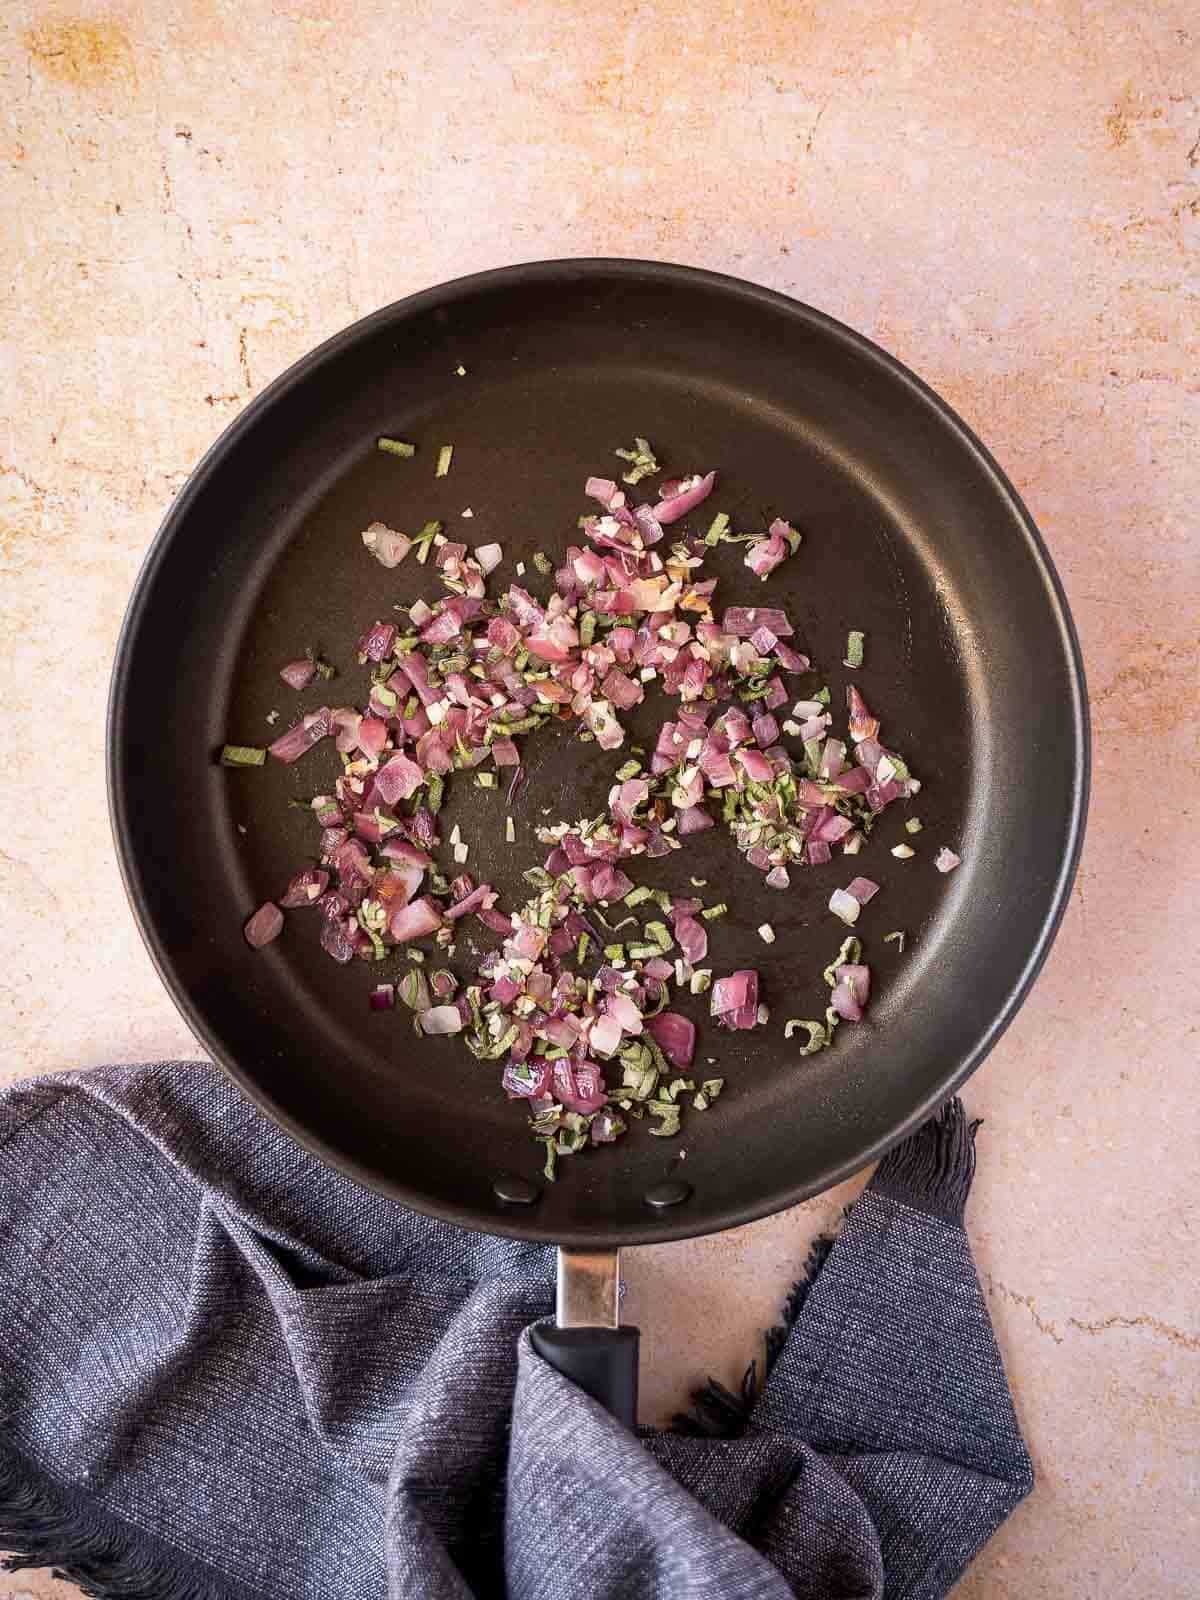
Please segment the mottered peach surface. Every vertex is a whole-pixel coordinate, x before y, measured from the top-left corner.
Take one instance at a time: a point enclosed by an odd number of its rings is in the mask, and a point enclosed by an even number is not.
[[[143,950],[118,882],[104,806],[102,713],[114,643],[132,580],[157,524],[201,452],[261,387],[325,336],[402,294],[475,269],[541,257],[615,254],[677,260],[731,272],[798,295],[876,338],[933,384],[984,437],[1029,503],[1062,573],[1083,639],[1095,722],[1095,778],[1089,838],[1069,915],[1033,996],[966,1094],[985,1121],[970,1233],[1040,1482],[956,1591],[971,1600],[1193,1595],[1200,1538],[1194,1499],[1200,1335],[1196,1304],[1197,760],[1200,443],[1200,21],[1189,5],[1016,3],[667,3],[421,0],[400,10],[349,0],[207,0],[41,7],[9,1],[0,10],[0,289],[5,331],[0,357],[0,1015],[6,1079],[94,1062],[196,1053]],[[735,1383],[817,1232],[858,1184],[724,1236],[629,1254],[628,1317],[644,1327],[644,1416],[665,1419],[706,1372]],[[3,1600],[74,1594],[46,1574],[0,1576]],[[48,766],[69,776],[59,808],[38,804]]]

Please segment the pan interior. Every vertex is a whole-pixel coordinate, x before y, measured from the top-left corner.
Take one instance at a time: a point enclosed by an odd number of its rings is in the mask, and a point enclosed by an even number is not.
[[[558,265],[470,279],[370,318],[294,370],[224,436],[170,515],[133,600],[113,693],[113,808],[133,902],[165,978],[213,1053],[307,1144],[410,1203],[479,1227],[546,1238],[635,1242],[705,1231],[762,1214],[824,1187],[889,1142],[976,1064],[1017,1003],[1060,909],[1078,829],[1083,758],[1078,673],[1052,573],[1019,505],[965,431],[909,376],[848,331],[775,296],[670,268]],[[263,744],[311,706],[365,701],[353,641],[397,602],[438,596],[439,584],[411,561],[388,573],[364,552],[358,532],[376,518],[408,532],[435,516],[467,544],[500,542],[506,557],[491,590],[523,561],[536,591],[535,550],[557,561],[576,534],[584,476],[617,469],[613,448],[646,434],[668,471],[720,470],[717,493],[689,525],[703,527],[718,508],[748,531],[782,513],[804,533],[801,551],[762,586],[730,546],[710,559],[721,602],[786,606],[815,672],[787,682],[796,699],[827,683],[837,710],[852,674],[842,665],[848,628],[867,633],[866,665],[852,676],[925,787],[917,801],[889,809],[864,855],[793,873],[790,891],[769,891],[719,827],[664,861],[631,865],[633,877],[730,904],[709,935],[714,971],[759,969],[771,1023],[750,1033],[719,1033],[695,999],[679,1003],[701,1026],[696,1076],[724,1076],[724,1097],[667,1141],[638,1126],[613,1149],[560,1163],[560,1180],[527,1212],[499,1206],[490,1187],[500,1171],[537,1177],[541,1151],[497,1088],[498,1067],[476,1063],[454,1040],[415,1040],[407,1012],[371,1013],[366,992],[406,964],[336,966],[318,949],[316,913],[292,912],[277,943],[253,955],[240,936],[244,918],[314,855],[315,825],[287,801],[329,789],[339,763],[328,744],[294,766],[225,772],[212,759],[222,742]],[[518,897],[521,870],[545,858],[533,827],[601,812],[617,758],[560,731],[526,744],[528,780],[511,807],[518,842],[506,845],[504,794],[452,783],[443,832],[459,823],[474,876]],[[861,870],[883,886],[859,924],[876,986],[867,1024],[841,1028],[836,1048],[806,1060],[782,1036],[785,1017],[819,1016],[827,994],[820,975],[847,930],[826,910],[829,894]],[[339,678],[296,695],[276,673],[309,646],[338,666]],[[641,1201],[650,1183],[679,1172],[695,1189],[686,1206],[659,1216]],[[469,973],[490,936],[466,930],[449,965]],[[657,697],[634,718],[634,734],[651,741],[668,703]],[[418,456],[403,462],[374,448],[381,433],[417,441]],[[890,856],[914,812],[925,824],[910,862]],[[965,858],[949,879],[931,864],[942,843]],[[449,476],[433,476],[440,444],[455,446]],[[904,953],[882,935],[904,930]]]

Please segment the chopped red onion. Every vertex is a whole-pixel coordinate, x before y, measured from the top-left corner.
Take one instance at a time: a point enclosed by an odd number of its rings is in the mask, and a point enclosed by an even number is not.
[[[527,1064],[515,1065],[511,1062],[505,1067],[501,1082],[505,1093],[512,1099],[539,1099],[549,1096],[551,1085],[551,1063],[540,1059]]]
[[[662,526],[669,525],[685,515],[706,499],[713,489],[716,479],[716,471],[711,471],[702,477],[698,475],[675,482],[663,483],[661,492],[665,495],[653,509],[654,518]]]
[[[359,656],[379,664],[391,654],[398,630],[394,623],[378,621],[358,641],[357,649]]]
[[[746,607],[734,606],[726,609],[722,618],[722,630],[748,640],[759,627],[767,628],[779,639],[793,636],[794,629],[783,610],[761,607]]]
[[[358,735],[358,749],[370,760],[375,760],[382,752],[387,742],[388,736],[387,722],[376,716],[362,718],[359,724]]]
[[[252,948],[258,949],[273,941],[281,932],[284,920],[282,912],[275,903],[267,901],[246,922],[243,930],[246,941]]]
[[[448,921],[453,921],[483,908],[488,904],[490,896],[494,901],[494,892],[490,884],[482,884],[446,909],[444,914]]]
[[[961,862],[961,857],[947,847],[942,847],[935,858],[935,866],[940,873],[946,874],[954,870]]]
[[[787,541],[779,535],[773,534],[769,537],[753,541],[749,546],[743,562],[756,576],[765,581],[768,577],[787,557],[790,552]]]
[[[684,837],[716,826],[713,817],[702,806],[694,805],[679,811],[677,831],[678,835]]]
[[[630,998],[622,993],[613,993],[606,1003],[606,1014],[616,1020],[624,1033],[635,1036],[641,1033],[643,1022],[642,1013]]]
[[[855,877],[847,887],[847,892],[851,895],[862,905],[866,905],[879,891],[880,886],[868,878],[862,877]]]
[[[369,1005],[371,1010],[378,1011],[393,1009],[395,1002],[395,987],[390,982],[374,986],[369,995]]]
[[[363,545],[385,568],[393,569],[408,555],[413,543],[403,534],[395,531],[378,522],[373,522],[361,535]]]
[[[597,1063],[589,1061],[573,1062],[566,1057],[553,1061],[551,1077],[551,1092],[556,1100],[567,1109],[586,1115],[596,1111],[605,1105],[607,1099],[602,1068]]]
[[[331,732],[331,714],[328,708],[322,708],[318,711],[308,714],[302,721],[275,740],[267,749],[275,759],[290,765]]]
[[[336,961],[342,964],[349,962],[357,952],[357,941],[351,929],[356,925],[347,926],[347,920],[339,917],[329,917],[323,924],[320,937],[322,948]]]
[[[493,909],[483,908],[476,913],[478,920],[491,931],[506,937],[511,934],[513,928],[512,919]]]
[[[691,1066],[694,1057],[696,1034],[695,1025],[690,1019],[676,1012],[664,1011],[654,1016],[645,1019],[645,1027],[672,1066],[685,1070]]]
[[[857,922],[861,909],[861,903],[856,897],[845,890],[839,888],[834,891],[829,900],[829,909],[848,925],[852,926]]]
[[[425,775],[420,766],[400,752],[392,757],[376,773],[375,786],[382,802],[387,805],[395,805],[399,800],[410,798],[425,781]]]
[[[399,944],[423,938],[437,931],[442,924],[442,913],[436,902],[430,896],[423,896],[399,908],[392,913],[389,924],[390,936]]]
[[[434,1036],[460,1032],[463,1027],[463,1019],[456,1005],[441,1005],[432,1007],[419,1014],[418,1018],[423,1032]]]
[[[674,927],[675,936],[685,958],[695,966],[701,964],[706,958],[708,951],[708,934],[703,924],[691,916],[683,916],[676,921]]]
[[[761,713],[753,719],[752,727],[755,739],[760,746],[765,749],[777,743],[780,737],[780,730],[779,725],[775,717],[768,713]]]
[[[330,877],[329,872],[318,868],[307,868],[294,876],[290,881],[285,892],[280,898],[278,904],[285,909],[295,909],[315,904],[326,891]]]
[[[845,1020],[855,1022],[861,1021],[870,993],[870,968],[862,964],[844,964],[836,967],[835,972],[836,983],[831,996],[831,1005],[837,1014]]]
[[[622,1034],[621,1026],[617,1018],[606,1014],[596,1019],[592,1025],[589,1036],[589,1047],[593,1053],[607,1059],[614,1055],[621,1046]]]
[[[865,739],[874,739],[879,730],[879,722],[871,713],[856,686],[850,685],[847,690],[847,699],[849,714],[849,729],[852,740],[857,743]]]
[[[744,969],[716,981],[711,992],[710,1011],[721,1025],[734,1028],[749,1028],[757,1024],[758,994],[758,975],[755,969]]]
[[[279,671],[279,677],[290,687],[298,691],[307,687],[316,673],[315,661],[306,657],[289,662]]]

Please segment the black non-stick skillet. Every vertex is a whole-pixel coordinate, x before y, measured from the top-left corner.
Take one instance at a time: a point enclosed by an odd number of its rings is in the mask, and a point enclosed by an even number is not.
[[[159,971],[198,1037],[262,1108],[318,1155],[411,1206],[468,1227],[565,1245],[560,1321],[615,1324],[615,1248],[728,1228],[793,1204],[860,1169],[927,1116],[984,1058],[1030,988],[1067,901],[1083,832],[1088,775],[1086,696],[1077,642],[1058,579],[1028,512],[982,444],[933,392],[868,340],[804,305],[740,281],[664,264],[600,260],[537,263],[464,278],[387,307],[332,339],[281,377],[228,429],[196,469],[153,544],[131,601],[116,660],[110,708],[109,781],[117,846],[131,901]],[[887,847],[906,837],[894,806],[855,865],[883,885],[859,924],[876,983],[867,1023],[841,1028],[835,1048],[806,1060],[783,1035],[785,1017],[820,1015],[822,972],[846,930],[826,911],[830,891],[854,875],[845,861],[796,872],[789,891],[770,891],[718,828],[652,869],[653,881],[729,902],[710,952],[717,972],[755,966],[772,1013],[768,1026],[729,1035],[701,1022],[700,1065],[728,1084],[720,1101],[667,1141],[638,1126],[618,1145],[560,1163],[560,1182],[547,1186],[522,1112],[497,1091],[498,1068],[478,1064],[452,1040],[415,1040],[404,1014],[370,1012],[371,966],[338,967],[321,952],[309,913],[294,913],[276,944],[252,954],[241,925],[313,852],[312,822],[286,801],[327,788],[336,756],[323,748],[294,766],[230,772],[213,759],[223,741],[262,745],[304,708],[364,699],[351,643],[394,603],[437,588],[412,562],[388,573],[364,553],[358,532],[375,518],[405,530],[439,517],[474,543],[501,542],[509,565],[541,548],[554,558],[574,535],[585,475],[610,472],[636,432],[676,471],[719,469],[718,507],[747,529],[782,513],[804,532],[804,547],[762,588],[730,546],[713,558],[724,601],[786,606],[816,670],[796,691],[826,683],[843,703],[847,629],[866,632],[866,663],[855,679],[922,783],[917,857],[899,862]],[[518,843],[505,845],[502,796],[459,784],[445,814],[471,844],[470,871],[510,894],[545,852],[532,835],[536,823],[602,811],[614,759],[564,733],[538,736],[514,810]],[[631,1334],[567,1334],[599,1368],[581,1379],[630,1416]],[[342,678],[296,696],[276,671],[308,646],[342,666]],[[378,452],[379,434],[419,442],[412,462]],[[964,858],[949,878],[931,864],[942,843]],[[449,476],[433,476],[440,444],[455,445]]]

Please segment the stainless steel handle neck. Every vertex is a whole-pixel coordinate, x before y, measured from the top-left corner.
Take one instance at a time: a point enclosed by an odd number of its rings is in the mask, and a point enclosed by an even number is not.
[[[617,1328],[619,1324],[619,1296],[620,1286],[619,1251],[582,1251],[560,1248],[557,1257],[556,1321],[560,1328],[584,1327]]]

